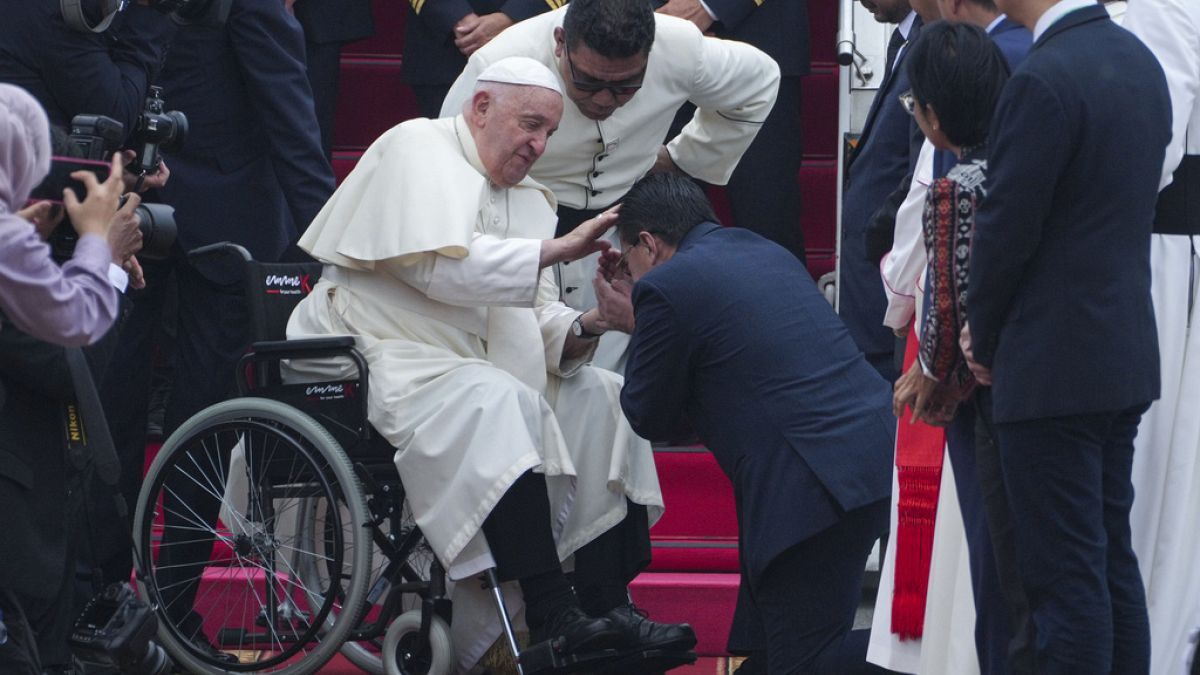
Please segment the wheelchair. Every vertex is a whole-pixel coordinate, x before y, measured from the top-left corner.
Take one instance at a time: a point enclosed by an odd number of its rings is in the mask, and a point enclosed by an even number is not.
[[[425,541],[404,498],[405,491],[393,461],[395,451],[367,422],[368,366],[350,336],[286,341],[284,328],[293,309],[310,292],[321,274],[320,263],[260,263],[240,246],[222,242],[190,252],[189,258],[218,257],[242,268],[253,342],[239,362],[235,373],[238,396],[198,412],[168,438],[150,466],[137,501],[134,525],[137,592],[156,610],[159,640],[179,667],[194,673],[260,672],[301,675],[316,672],[339,652],[365,672],[394,675],[444,675],[455,668],[445,570]],[[657,672],[695,660],[695,652],[607,651],[582,655],[566,654],[561,641],[549,641],[521,650],[494,569],[483,579],[496,605],[506,642],[521,675],[577,672],[610,673]],[[349,381],[285,384],[280,371],[282,360],[348,358],[358,375]]]

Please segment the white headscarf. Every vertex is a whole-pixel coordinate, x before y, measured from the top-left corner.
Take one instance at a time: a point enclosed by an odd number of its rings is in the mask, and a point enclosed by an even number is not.
[[[0,215],[14,213],[22,208],[33,190],[45,177],[50,170],[51,154],[49,124],[46,114],[38,102],[26,90],[13,85],[0,83]]]

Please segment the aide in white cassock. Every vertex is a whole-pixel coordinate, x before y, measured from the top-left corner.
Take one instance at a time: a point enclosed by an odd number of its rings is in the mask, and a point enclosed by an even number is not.
[[[562,103],[557,82],[543,66],[527,59],[505,59],[485,70],[463,115],[438,120],[414,119],[385,132],[368,150],[298,243],[325,265],[321,281],[290,317],[288,336],[352,335],[370,367],[369,420],[396,449],[395,461],[416,521],[452,579],[463,579],[496,565],[502,579],[519,579],[533,641],[564,635],[571,649],[581,651],[666,637],[695,643],[690,627],[653,623],[635,614],[624,587],[649,559],[648,528],[661,514],[663,504],[649,443],[633,434],[619,407],[620,376],[586,365],[596,341],[570,334],[572,322],[584,317],[595,330],[596,313],[585,317],[561,303],[549,265],[608,247],[597,239],[614,221],[612,212],[592,220],[567,237],[554,239],[554,195],[526,175],[557,125]],[[461,668],[469,668],[500,631],[493,612],[474,582],[456,585],[453,634]],[[305,362],[292,365],[292,375],[313,380],[345,377],[346,364]],[[596,619],[583,615],[559,564],[574,554],[577,575],[605,583],[600,600],[586,579],[576,578],[580,597]],[[624,545],[626,556],[612,561],[611,551]]]
[[[1158,331],[1162,385],[1161,398],[1143,415],[1135,442],[1132,476],[1135,497],[1131,513],[1131,534],[1147,593],[1151,642],[1151,672],[1155,675],[1179,675],[1186,672],[1200,636],[1200,527],[1196,524],[1200,508],[1200,312],[1195,301],[1200,297],[1200,118],[1200,4],[1194,0],[1138,0],[1129,4],[1123,24],[1152,50],[1163,68],[1171,96],[1173,120],[1172,139],[1167,147],[1151,249],[1152,293]]]
[[[521,22],[509,28],[473,54],[444,101],[441,116],[454,116],[470,98],[476,76],[491,64],[508,56],[525,56],[538,61],[553,71],[568,99],[559,128],[530,175],[553,192],[558,202],[560,235],[592,215],[616,203],[640,177],[653,170],[675,170],[712,184],[724,186],[773,106],[779,86],[779,67],[772,58],[748,44],[704,36],[691,21],[655,13],[647,0],[573,0],[565,7]],[[582,311],[597,307],[592,284],[599,263],[597,254],[577,263],[563,264],[556,270],[565,303]],[[623,355],[630,336],[616,330],[603,336],[594,363],[606,368],[623,370]],[[663,145],[677,109],[688,100],[698,107],[694,117],[670,143]]]

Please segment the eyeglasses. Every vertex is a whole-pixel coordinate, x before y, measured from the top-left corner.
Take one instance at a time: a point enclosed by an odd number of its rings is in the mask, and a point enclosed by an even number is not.
[[[916,107],[916,100],[912,90],[908,90],[898,96],[898,100],[903,108],[909,115],[913,115]]]
[[[606,90],[610,91],[614,97],[625,97],[632,96],[642,87],[645,74],[645,66],[637,76],[623,81],[615,82],[595,79],[585,75],[583,80],[575,68],[569,50],[564,49],[573,84],[576,89],[584,93],[593,94]]]
[[[627,258],[631,251],[644,244],[639,241],[631,246],[627,247],[622,253],[615,266],[618,271],[626,275],[630,274]]]

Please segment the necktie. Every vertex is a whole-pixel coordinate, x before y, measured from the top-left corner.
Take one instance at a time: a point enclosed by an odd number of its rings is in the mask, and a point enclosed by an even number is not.
[[[901,48],[904,44],[907,41],[897,26],[892,33],[888,45],[886,55],[886,61],[885,76],[890,78],[894,64]]]

